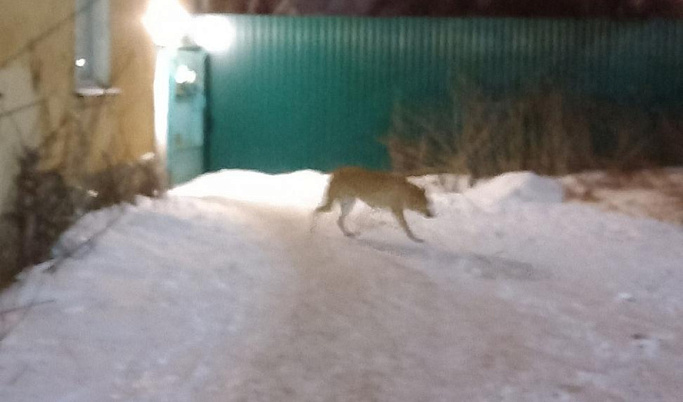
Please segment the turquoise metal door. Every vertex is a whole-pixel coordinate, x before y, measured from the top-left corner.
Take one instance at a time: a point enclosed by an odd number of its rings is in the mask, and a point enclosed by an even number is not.
[[[206,77],[206,53],[199,48],[179,49],[170,62],[170,78],[167,151],[167,162],[170,184],[175,185],[189,180],[205,172],[205,165],[206,95],[205,85]]]

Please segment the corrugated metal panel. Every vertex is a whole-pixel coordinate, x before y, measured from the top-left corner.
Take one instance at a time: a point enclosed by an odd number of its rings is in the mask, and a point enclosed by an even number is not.
[[[229,51],[210,54],[209,104],[211,119],[208,155],[209,169],[246,168],[275,172],[306,168],[327,170],[343,164],[354,164],[377,168],[389,166],[386,151],[376,139],[386,133],[395,103],[443,106],[447,102],[457,79],[464,78],[479,85],[484,91],[502,93],[532,88],[540,82],[551,82],[558,87],[581,94],[646,105],[681,103],[683,97],[683,24],[673,21],[619,23],[599,20],[443,19],[400,18],[291,17],[224,15],[224,22],[235,27],[236,39]]]

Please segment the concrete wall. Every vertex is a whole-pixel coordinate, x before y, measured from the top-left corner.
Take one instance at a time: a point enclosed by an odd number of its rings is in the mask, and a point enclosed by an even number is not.
[[[21,143],[35,145],[49,133],[54,133],[55,144],[54,151],[44,167],[56,167],[71,176],[98,170],[104,166],[103,153],[114,162],[134,159],[154,149],[153,104],[153,84],[155,49],[140,20],[147,6],[148,0],[110,0],[111,32],[111,56],[112,86],[121,89],[120,95],[92,98],[80,98],[74,95],[73,71],[74,65],[74,24],[71,18],[75,10],[75,0],[22,0],[6,2],[0,6],[0,91],[0,116],[13,108],[42,99],[36,105],[16,114],[0,117],[0,211],[11,193],[10,184],[17,170],[16,163]],[[45,32],[61,21],[66,22],[45,36]],[[73,133],[86,132],[86,136],[79,138]],[[90,149],[87,155],[79,150]]]

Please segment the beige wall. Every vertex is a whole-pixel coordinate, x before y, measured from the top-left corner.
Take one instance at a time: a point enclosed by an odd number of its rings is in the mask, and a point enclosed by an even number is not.
[[[110,0],[111,34],[112,86],[121,89],[120,95],[85,99],[73,96],[74,36],[74,23],[68,18],[74,13],[75,0],[22,0],[7,2],[0,7],[0,92],[0,114],[17,106],[43,98],[45,102],[18,114],[0,120],[0,211],[9,192],[9,183],[16,172],[16,160],[20,143],[37,144],[39,138],[50,132],[56,132],[56,151],[45,167],[57,167],[69,175],[75,175],[104,167],[103,152],[114,161],[130,160],[154,149],[153,104],[153,84],[155,49],[141,23],[142,16],[147,6],[147,0]],[[29,44],[61,20],[69,21],[27,48]],[[89,156],[78,151],[85,147],[83,139],[91,142]],[[78,138],[72,134],[80,130],[88,133],[84,138]],[[22,49],[27,50],[14,58]]]
[[[155,60],[155,48],[141,22],[142,17],[147,7],[147,0],[112,0],[111,20],[112,32],[112,75],[116,81],[114,84],[123,90],[118,103],[117,119],[118,123],[118,136],[124,140],[120,145],[120,154],[126,158],[135,158],[154,149],[153,83]]]
[[[9,117],[0,118],[0,213],[6,210],[6,203],[10,202],[13,189],[13,182],[18,170],[17,158],[24,145],[36,145],[38,136],[34,134],[38,131],[36,126],[37,120],[37,111],[33,108],[28,108]],[[0,93],[4,94],[0,101],[0,114],[5,110],[11,110],[33,102],[35,98],[32,87],[30,74],[26,68],[9,67],[0,71]]]

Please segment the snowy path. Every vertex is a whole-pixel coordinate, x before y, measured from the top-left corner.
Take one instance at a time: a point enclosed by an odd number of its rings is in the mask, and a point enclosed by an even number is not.
[[[357,240],[342,237],[332,215],[322,216],[314,233],[309,232],[311,202],[276,205],[209,195],[199,199],[174,196],[128,208],[120,221],[87,253],[69,262],[54,276],[34,271],[21,286],[0,298],[0,311],[31,301],[49,301],[30,310],[26,316],[14,313],[0,316],[0,325],[17,325],[0,344],[0,401],[434,401],[677,401],[683,393],[683,271],[683,231],[678,227],[602,213],[586,207],[556,203],[473,203],[455,195],[436,196],[438,217],[432,221],[409,215],[414,230],[428,241],[419,245],[407,239],[387,215],[359,207],[349,222],[364,233]],[[93,231],[107,222],[116,211],[104,211],[88,216],[80,227]],[[76,239],[82,234],[76,229],[69,238]],[[320,187],[309,196],[318,200]]]
[[[654,331],[669,338],[683,331],[679,322],[661,326],[651,312],[621,306],[594,308],[605,302],[605,289],[585,281],[570,289],[558,278],[524,263],[492,257],[435,252],[432,244],[418,245],[403,239],[386,242],[374,239],[346,239],[331,224],[325,233],[307,233],[307,216],[299,211],[284,213],[282,208],[252,208],[249,224],[265,236],[261,240],[272,247],[276,256],[288,255],[296,275],[291,278],[289,292],[278,297],[272,308],[281,315],[264,332],[267,338],[249,362],[252,368],[236,394],[272,400],[437,401],[470,400],[635,400],[659,400],[661,381],[680,387],[676,373],[683,369],[683,349],[672,350],[670,358],[660,356],[654,366],[647,359],[659,354],[659,339],[648,337]],[[445,281],[429,264],[434,258],[448,261],[450,281]],[[631,389],[621,387],[636,380]],[[444,261],[437,261],[435,267],[444,267]]]
[[[339,247],[355,241],[341,237],[330,238],[311,236],[307,230],[307,217],[293,212],[289,218],[283,218],[281,211],[254,209],[251,223],[266,235],[262,241],[275,249],[275,255],[288,255],[293,274],[272,307],[277,316],[259,331],[263,340],[257,341],[258,351],[249,350],[251,369],[237,389],[237,394],[271,400],[415,400],[424,398],[438,401],[445,386],[442,372],[452,365],[443,355],[443,322],[447,321],[446,306],[436,286],[425,274],[410,268],[381,252],[361,248],[350,253],[339,253]]]

